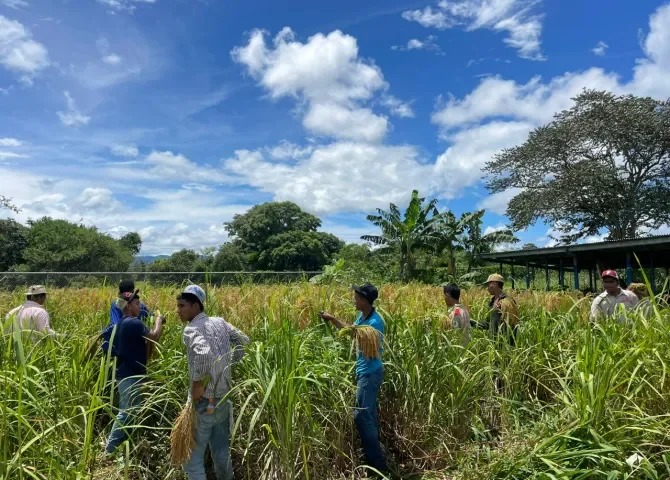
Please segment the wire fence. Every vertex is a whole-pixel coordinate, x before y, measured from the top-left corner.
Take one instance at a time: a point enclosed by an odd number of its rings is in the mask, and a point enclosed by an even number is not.
[[[42,285],[59,288],[69,288],[94,287],[104,285],[117,285],[122,279],[132,279],[137,282],[148,282],[159,285],[178,285],[194,283],[200,284],[205,283],[217,285],[268,284],[289,283],[307,281],[311,278],[323,272],[317,271],[237,271],[226,272],[0,272],[0,290],[11,290],[32,285]]]

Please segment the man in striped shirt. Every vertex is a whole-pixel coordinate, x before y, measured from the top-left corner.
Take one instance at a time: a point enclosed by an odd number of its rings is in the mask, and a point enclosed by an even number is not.
[[[244,355],[244,346],[249,343],[249,337],[219,317],[209,317],[203,312],[206,295],[203,289],[196,285],[189,285],[177,298],[178,313],[181,320],[188,323],[183,332],[183,341],[186,348],[190,387],[189,396],[196,410],[196,447],[192,450],[190,458],[183,466],[189,480],[206,480],[204,461],[206,447],[209,446],[218,480],[233,480],[233,472],[229,449],[230,443],[230,427],[232,420],[232,403],[228,400],[223,400],[230,390],[232,365],[240,361]]]

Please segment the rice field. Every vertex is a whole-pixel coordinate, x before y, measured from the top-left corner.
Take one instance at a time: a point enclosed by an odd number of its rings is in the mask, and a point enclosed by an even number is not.
[[[444,327],[446,314],[440,288],[409,284],[383,286],[378,307],[387,324],[384,348],[385,375],[379,405],[381,437],[387,456],[399,478],[438,479],[670,479],[670,311],[656,308],[652,319],[631,316],[627,325],[607,323],[592,327],[586,320],[591,299],[565,293],[516,293],[521,312],[521,328],[516,349],[490,340],[486,332],[474,329],[471,342],[464,349],[459,333]],[[109,385],[113,364],[100,354],[88,355],[89,338],[107,324],[109,306],[117,291],[110,287],[51,290],[47,306],[59,338],[34,342],[6,333],[0,339],[0,479],[184,479],[184,474],[170,463],[170,430],[187,397],[187,368],[181,338],[182,325],[174,312],[177,288],[161,288],[139,284],[148,307],[168,313],[168,324],[150,366],[144,406],[130,442],[125,444],[117,461],[109,466],[100,459],[114,413],[115,396]],[[366,477],[353,421],[354,387],[352,336],[340,336],[317,317],[323,309],[351,322],[355,314],[350,291],[342,287],[305,285],[209,287],[208,314],[223,316],[253,339],[244,361],[234,369],[234,425],[232,455],[237,479],[324,480]],[[464,291],[463,303],[470,306],[473,320],[486,317],[488,298],[483,290]],[[0,292],[0,315],[21,302],[21,293]]]

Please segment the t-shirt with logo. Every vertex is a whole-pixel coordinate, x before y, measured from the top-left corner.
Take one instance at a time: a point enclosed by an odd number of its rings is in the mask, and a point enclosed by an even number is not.
[[[138,317],[124,317],[121,321],[117,328],[118,344],[118,354],[116,376],[117,382],[125,378],[146,374],[147,352],[145,336],[149,333],[149,329]]]
[[[367,318],[363,318],[362,311],[358,316],[353,325],[361,326],[365,325],[376,329],[381,333],[379,353],[379,358],[366,359],[358,345],[357,346],[356,372],[357,376],[374,373],[381,369],[383,367],[381,359],[381,355],[383,350],[382,345],[384,330],[384,325],[382,317],[373,309]]]

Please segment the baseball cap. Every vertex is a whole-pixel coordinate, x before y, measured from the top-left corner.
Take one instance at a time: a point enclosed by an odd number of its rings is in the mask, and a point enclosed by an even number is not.
[[[41,285],[33,285],[28,288],[28,290],[25,295],[28,296],[36,295],[47,294],[47,292],[45,286]]]
[[[193,284],[186,287],[182,292],[182,294],[190,294],[196,296],[202,305],[204,305],[206,298],[206,294],[204,290],[198,285]]]
[[[369,283],[366,283],[360,286],[352,285],[353,290],[364,298],[371,304],[378,298],[378,289],[373,285]]]
[[[497,282],[504,283],[504,278],[502,275],[498,274],[491,274],[484,283],[485,284],[487,284],[491,282]]]
[[[121,292],[119,296],[116,301],[116,304],[119,309],[122,310],[130,303],[135,299],[139,299],[139,288],[138,290],[127,292]]]
[[[129,279],[124,279],[126,280],[122,280],[119,284],[119,294],[126,292],[133,292],[135,289],[135,285],[133,280]]]
[[[610,277],[618,280],[620,278],[615,270],[606,270],[602,272],[601,277],[602,278]]]

